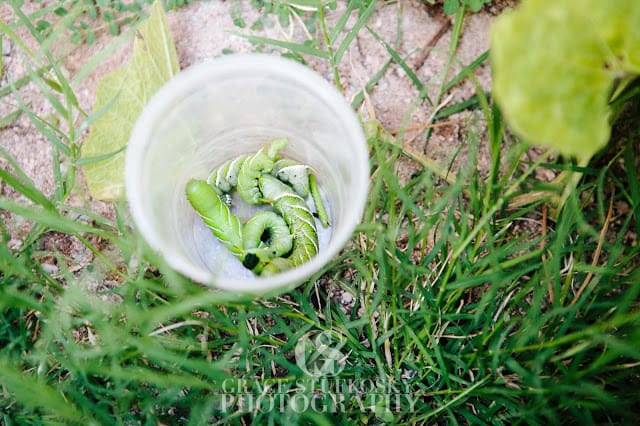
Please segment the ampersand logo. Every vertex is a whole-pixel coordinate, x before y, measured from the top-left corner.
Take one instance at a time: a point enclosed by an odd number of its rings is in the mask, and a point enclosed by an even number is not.
[[[330,331],[312,331],[305,334],[297,343],[295,349],[295,355],[296,363],[304,373],[312,377],[333,376],[338,375],[345,367],[347,356],[341,352],[342,347],[346,344],[346,338],[340,334]]]

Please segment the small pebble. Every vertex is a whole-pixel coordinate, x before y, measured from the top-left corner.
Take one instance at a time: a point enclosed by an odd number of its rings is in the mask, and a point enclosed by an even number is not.
[[[22,241],[18,239],[12,239],[8,241],[7,246],[8,248],[12,250],[16,250],[20,249],[22,245]]]
[[[353,301],[353,297],[350,293],[346,292],[343,292],[341,298],[341,303],[345,305],[346,305],[352,302]]]
[[[54,274],[58,272],[59,270],[60,269],[56,265],[48,263],[43,263],[41,265],[44,271],[48,274]]]

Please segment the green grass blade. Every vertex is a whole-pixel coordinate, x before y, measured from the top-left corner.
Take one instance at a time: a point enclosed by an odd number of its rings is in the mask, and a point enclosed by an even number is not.
[[[75,161],[76,166],[81,167],[91,164],[98,163],[102,161],[106,160],[126,150],[126,145],[112,152],[97,156],[89,157],[84,157],[79,159]]]
[[[393,59],[403,70],[407,75],[412,82],[429,103],[430,105],[434,105],[433,104],[426,93],[425,87],[424,85],[413,71],[408,65],[400,56],[395,49],[383,40],[377,33],[367,26],[367,29],[377,42],[381,44]]]
[[[10,82],[4,87],[0,88],[0,99],[13,91],[11,90],[17,90],[21,88],[31,82],[31,76],[27,75],[17,80]],[[45,73],[49,71],[51,67],[49,66],[43,66],[39,68],[34,72],[41,78]]]
[[[52,202],[40,191],[36,187],[28,176],[22,170],[18,164],[4,148],[0,146],[0,158],[3,158],[13,170],[16,176],[12,175],[6,170],[0,168],[0,178],[13,187],[17,191],[35,203],[50,211],[56,211],[56,208]]]
[[[22,110],[19,109],[8,114],[3,117],[0,118],[0,130],[2,130],[9,126],[22,115]]]
[[[349,46],[357,36],[362,28],[366,25],[375,10],[377,4],[377,0],[372,0],[368,5],[359,15],[358,19],[351,30],[348,32],[336,50],[334,59],[336,64],[339,64],[344,54],[347,50]]]
[[[86,233],[95,235],[107,240],[113,239],[114,235],[104,230],[98,229],[62,216],[55,212],[50,210],[29,207],[0,197],[0,208],[11,212],[24,218],[43,225],[48,228],[56,230],[60,232],[71,234],[78,233]]]
[[[298,54],[314,56],[325,59],[329,59],[329,52],[311,46],[264,37],[245,34],[235,32],[231,32],[232,35],[244,38],[256,44],[264,44],[284,48]]]
[[[393,60],[389,58],[385,63],[371,78],[365,85],[365,87],[356,94],[351,102],[352,109],[358,109],[360,105],[361,105],[365,98],[365,94],[371,91],[375,86],[382,78],[388,69]]]
[[[26,104],[20,95],[13,86],[12,89],[14,95],[18,101],[21,111],[27,115],[38,131],[46,137],[52,144],[55,149],[57,149],[65,155],[70,156],[71,152],[70,148],[62,142],[60,139],[66,140],[66,136],[53,124],[48,122],[35,114],[31,110]]]
[[[345,11],[340,17],[333,28],[330,32],[329,37],[330,42],[332,45],[336,42],[337,38],[343,31],[353,11],[357,9],[359,5],[359,0],[349,0]]]
[[[487,50],[481,54],[468,65],[462,67],[461,71],[448,82],[443,88],[443,92],[447,92],[451,90],[455,85],[462,81],[477,68],[485,62],[489,57],[489,51]]]
[[[0,32],[4,34],[12,41],[18,46],[31,58],[35,58],[35,54],[29,48],[22,40],[21,38],[17,36],[13,30],[2,20],[0,20]]]
[[[35,408],[41,409],[65,420],[85,424],[91,420],[86,415],[80,412],[71,404],[53,387],[36,379],[30,374],[26,374],[20,369],[0,358],[0,380],[5,388],[22,404]]]
[[[455,114],[465,111],[467,111],[476,106],[480,104],[479,95],[475,95],[470,98],[466,100],[447,107],[442,108],[436,113],[435,118],[439,119],[443,119]]]

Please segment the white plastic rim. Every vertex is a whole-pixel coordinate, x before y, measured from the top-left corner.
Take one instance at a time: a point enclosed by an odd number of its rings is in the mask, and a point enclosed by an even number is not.
[[[310,69],[294,61],[274,56],[258,54],[224,56],[182,71],[156,93],[138,118],[131,135],[126,154],[126,194],[133,220],[150,247],[159,253],[173,269],[194,280],[218,289],[241,294],[268,295],[290,290],[305,281],[335,257],[350,239],[362,216],[368,194],[369,162],[367,144],[357,116],[341,94],[328,82]],[[285,272],[268,277],[255,276],[240,278],[221,275],[193,257],[186,234],[194,215],[185,211],[184,184],[189,177],[204,178],[213,164],[229,158],[236,145],[219,142],[221,158],[209,159],[218,156],[216,140],[235,129],[256,126],[276,135],[282,132],[301,136],[303,140],[290,148],[320,171],[319,178],[329,190],[328,197],[334,196],[332,215],[336,219],[328,244],[309,262]],[[238,146],[238,150],[247,152],[247,148]]]

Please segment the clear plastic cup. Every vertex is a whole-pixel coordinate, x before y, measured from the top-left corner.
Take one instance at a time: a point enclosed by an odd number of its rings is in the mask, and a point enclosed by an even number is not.
[[[238,294],[271,295],[292,289],[318,271],[340,252],[351,236],[362,215],[368,193],[369,159],[365,138],[355,113],[334,87],[307,67],[286,59],[267,55],[250,54],[225,56],[180,72],[154,96],[137,121],[129,142],[126,159],[126,192],[132,216],[143,237],[177,271],[201,283]],[[285,272],[268,277],[259,277],[244,268],[214,237],[191,207],[185,196],[185,185],[191,178],[206,179],[212,169],[238,154],[255,152],[269,140],[282,137],[290,139],[282,154],[313,167],[330,214],[331,225],[328,230],[319,226],[320,250],[309,262]]]

